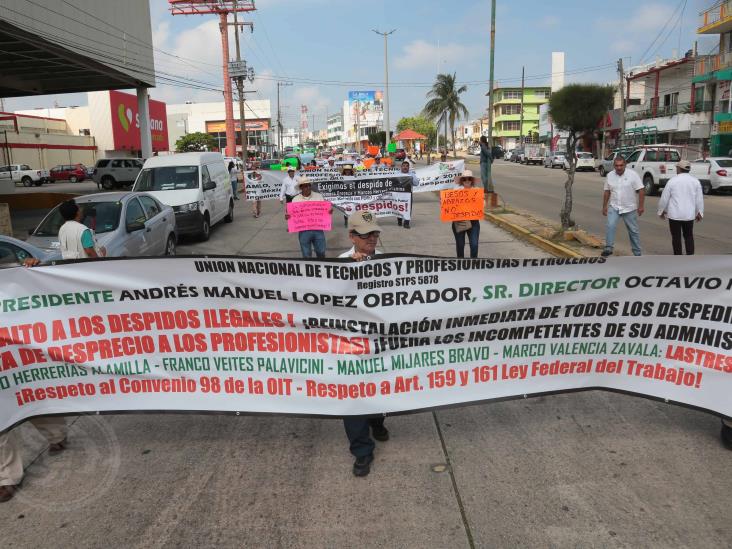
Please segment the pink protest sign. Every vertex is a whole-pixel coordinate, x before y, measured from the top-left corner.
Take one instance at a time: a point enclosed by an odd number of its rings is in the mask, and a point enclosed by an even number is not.
[[[301,202],[291,202],[287,204],[287,212],[289,216],[288,223],[288,232],[299,232],[309,230],[319,230],[330,231],[332,226],[331,211],[332,206],[330,202],[324,201],[305,201]]]

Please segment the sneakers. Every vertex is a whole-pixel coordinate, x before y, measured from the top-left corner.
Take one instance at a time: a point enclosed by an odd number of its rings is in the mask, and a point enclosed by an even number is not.
[[[612,255],[613,253],[613,251],[609,249],[604,249],[600,255],[602,256],[600,257],[607,257]]]
[[[724,423],[722,423],[721,428],[720,436],[723,444],[728,450],[732,450],[732,428]]]
[[[5,485],[0,487],[0,503],[8,501],[14,497],[16,490],[17,492],[18,486],[16,485]]]
[[[370,465],[374,459],[373,454],[369,454],[369,455],[361,457],[356,458],[353,467],[353,472],[354,476],[358,477],[362,477],[367,476],[370,472]]]
[[[410,223],[409,221],[405,221],[403,225],[403,228],[408,229],[410,229]]]
[[[372,426],[372,435],[375,440],[382,442],[389,441],[389,433],[388,429],[382,424],[378,425]]]

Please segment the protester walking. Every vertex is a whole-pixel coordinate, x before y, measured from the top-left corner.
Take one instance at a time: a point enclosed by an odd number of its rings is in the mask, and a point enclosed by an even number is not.
[[[674,255],[682,255],[682,234],[686,255],[694,255],[694,240],[693,231],[694,221],[701,221],[703,217],[703,194],[700,181],[690,174],[691,164],[686,160],[681,160],[676,164],[677,174],[669,180],[664,188],[658,204],[658,215],[663,219],[668,218],[670,231],[672,239],[672,247]]]
[[[373,454],[375,446],[374,439],[381,442],[389,441],[389,432],[384,424],[384,416],[378,417],[354,416],[344,418],[344,426],[349,442],[349,448],[352,454],[356,458],[352,469],[354,476],[361,477],[368,475],[374,458]],[[363,211],[355,213],[349,217],[348,224],[349,237],[353,244],[352,248],[338,257],[340,258],[349,258],[354,261],[366,261],[382,253],[376,247],[381,231],[380,227],[370,212]]]
[[[236,167],[235,163],[231,160],[228,165],[228,171],[233,193],[234,200],[239,200],[238,195],[238,181],[239,171]]]
[[[258,198],[252,199],[252,213],[254,218],[260,217],[261,213],[261,206],[262,200]],[[244,181],[261,182],[264,177],[255,170],[253,170],[249,175],[245,175]],[[246,184],[244,190],[246,198]]]
[[[621,155],[614,159],[614,171],[608,173],[604,186],[602,214],[607,217],[606,239],[604,248],[601,255],[607,257],[613,254],[616,230],[618,222],[622,219],[627,229],[633,255],[641,256],[641,247],[638,223],[638,217],[644,213],[644,186],[636,171],[626,169],[626,161]]]
[[[486,192],[494,192],[492,177],[492,162],[493,160],[491,147],[488,145],[487,136],[480,136],[480,166],[481,182],[483,187]]]
[[[412,182],[407,186],[407,190],[410,194],[410,219],[404,219],[400,217],[397,218],[398,226],[402,226],[406,229],[410,229],[411,212],[412,210],[413,190],[414,186],[418,185],[419,181],[415,173],[411,170],[411,166],[409,162],[405,160],[401,163],[400,169],[401,173],[407,175],[411,175]]]
[[[465,239],[467,234],[468,238],[471,258],[477,258],[478,254],[480,227],[480,220],[466,220],[460,221],[452,222],[452,231],[454,235],[456,246],[457,258],[464,258]],[[476,180],[471,170],[464,170],[456,179],[455,189],[468,189],[475,188]]]
[[[298,233],[302,256],[307,258],[312,257],[313,250],[318,258],[325,258],[326,246],[326,240],[324,230],[305,230]],[[292,203],[311,202],[326,202],[321,194],[312,191],[312,183],[310,179],[304,176],[299,177],[295,185],[295,190],[300,193],[293,198]],[[289,219],[290,215],[286,213],[285,218]],[[330,212],[332,215],[332,206]]]
[[[287,203],[291,202],[294,197],[297,193],[295,189],[295,185],[296,181],[295,176],[296,172],[293,166],[289,165],[287,169],[287,175],[283,179],[280,194],[279,200],[281,204],[286,200]]]

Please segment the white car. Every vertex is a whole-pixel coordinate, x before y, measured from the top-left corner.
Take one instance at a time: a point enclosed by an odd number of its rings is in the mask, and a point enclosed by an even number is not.
[[[8,179],[15,183],[22,183],[24,187],[40,186],[44,183],[49,182],[49,172],[46,170],[38,170],[32,169],[29,165],[21,164],[22,165],[15,164],[11,165],[0,166],[0,179]]]
[[[556,168],[554,167],[564,168],[566,163],[566,159],[564,154],[555,153],[546,156],[543,161],[544,168]]]
[[[595,162],[594,157],[591,153],[585,152],[576,152],[576,160],[575,171],[595,171]],[[568,170],[568,161],[565,160],[565,166]]]
[[[697,175],[699,171],[695,166],[702,165],[706,166],[709,180],[708,185],[705,180],[701,180],[703,193],[706,194],[717,191],[732,190],[732,158],[728,157],[710,157],[705,160],[703,159],[696,160],[692,162],[692,174]]]

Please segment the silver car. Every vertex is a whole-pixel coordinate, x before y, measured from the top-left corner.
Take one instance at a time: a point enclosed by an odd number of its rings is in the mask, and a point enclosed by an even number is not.
[[[555,153],[549,155],[544,158],[543,162],[544,168],[556,168],[554,167],[564,168],[566,160],[564,154]]]
[[[8,236],[0,235],[0,268],[13,267],[17,267],[22,265],[26,259],[34,258],[39,260],[43,263],[61,259],[61,255],[59,250],[49,251],[43,250],[26,242]]]
[[[98,245],[106,248],[108,257],[126,257],[175,255],[177,237],[174,212],[171,207],[163,204],[147,193],[114,192],[88,195],[75,198],[76,202],[83,211],[82,223],[94,231]],[[47,252],[59,251],[58,231],[64,222],[59,211],[59,206],[55,206],[31,233],[27,242]]]
[[[99,185],[97,186],[109,191],[124,185],[132,185],[137,177],[143,166],[143,161],[136,158],[120,158],[118,159],[99,159],[92,171],[91,178]]]

